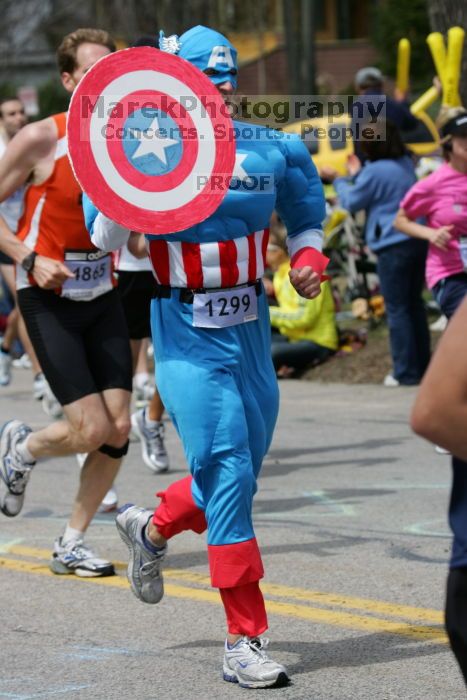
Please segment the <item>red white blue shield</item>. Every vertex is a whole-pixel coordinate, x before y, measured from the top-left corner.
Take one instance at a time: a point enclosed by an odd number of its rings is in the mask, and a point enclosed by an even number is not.
[[[182,58],[148,47],[139,47],[116,52],[101,59],[83,77],[73,95],[69,109],[67,126],[69,155],[77,180],[99,210],[121,225],[138,232],[165,234],[183,230],[204,220],[217,209],[227,191],[235,161],[235,142],[231,118],[220,94],[207,76]]]

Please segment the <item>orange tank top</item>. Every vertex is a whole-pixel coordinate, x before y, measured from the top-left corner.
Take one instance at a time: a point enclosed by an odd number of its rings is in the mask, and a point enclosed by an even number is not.
[[[63,262],[66,249],[81,250],[95,250],[85,226],[81,200],[82,196],[81,188],[75,178],[67,155],[66,112],[52,116],[57,128],[58,136],[55,154],[55,165],[52,173],[46,181],[39,185],[30,185],[26,191],[23,214],[18,225],[18,237],[39,254]]]

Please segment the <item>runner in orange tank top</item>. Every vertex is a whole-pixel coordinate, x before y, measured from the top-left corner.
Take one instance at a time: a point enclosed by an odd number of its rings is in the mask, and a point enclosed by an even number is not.
[[[22,242],[28,239],[28,245],[39,254],[63,262],[65,248],[72,248],[92,250],[94,248],[90,242],[89,236],[83,224],[81,201],[81,190],[73,174],[67,155],[66,130],[66,112],[51,117],[55,125],[57,136],[56,150],[54,156],[54,167],[50,177],[40,184],[32,184],[26,192],[24,212],[19,222],[17,235]]]
[[[132,384],[130,347],[122,306],[114,286],[111,256],[98,250],[91,244],[83,219],[80,188],[74,177],[67,155],[66,114],[60,114],[27,126],[11,141],[0,163],[0,202],[20,186],[29,183],[17,237],[0,217],[0,249],[16,261],[18,300],[32,343],[51,389],[64,409],[65,419],[36,432],[18,420],[7,421],[0,431],[0,510],[10,518],[20,513],[28,480],[35,463],[42,458],[88,452],[71,518],[62,536],[56,540],[51,565],[53,573],[103,577],[114,573],[113,564],[97,557],[83,542],[84,535],[103,498],[111,486],[128,447],[130,393]],[[98,59],[116,49],[108,33],[94,29],[80,29],[65,37],[57,53],[62,85],[71,94],[82,76]]]

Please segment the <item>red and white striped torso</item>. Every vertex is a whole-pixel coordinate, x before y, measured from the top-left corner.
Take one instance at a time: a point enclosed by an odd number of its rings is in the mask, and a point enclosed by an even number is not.
[[[149,239],[149,254],[156,279],[160,285],[192,289],[233,287],[262,278],[264,272],[266,251],[269,235],[269,229],[263,229],[246,236],[224,241],[203,243]]]

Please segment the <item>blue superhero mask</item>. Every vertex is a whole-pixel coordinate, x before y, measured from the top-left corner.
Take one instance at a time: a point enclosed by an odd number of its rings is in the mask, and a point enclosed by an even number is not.
[[[227,38],[221,34],[209,28],[199,25],[190,29],[179,37],[175,36],[165,37],[161,30],[159,43],[161,50],[176,54],[188,61],[202,71],[206,72],[211,81],[217,85],[229,81],[235,89],[237,85],[237,51]]]

